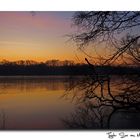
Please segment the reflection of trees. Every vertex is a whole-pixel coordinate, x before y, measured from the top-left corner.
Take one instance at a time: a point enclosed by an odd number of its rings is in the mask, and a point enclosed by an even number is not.
[[[0,94],[11,94],[16,92],[18,93],[22,93],[27,92],[28,94],[29,90],[31,92],[39,92],[40,90],[51,91],[65,90],[68,86],[71,81],[69,77],[69,76],[37,76],[20,76],[10,77],[2,76],[4,77],[0,77]]]
[[[6,128],[6,115],[4,110],[1,110],[0,113],[0,129],[3,130]]]
[[[93,65],[88,62],[90,67],[93,69],[93,75],[86,76],[85,78],[78,82],[74,82],[70,85],[69,90],[75,90],[73,97],[77,99],[77,101],[81,103],[75,113],[71,115],[70,119],[64,120],[64,122],[68,127],[73,128],[84,128],[82,129],[89,128],[109,128],[110,126],[110,121],[113,115],[119,110],[129,110],[133,109],[133,112],[138,111],[139,113],[140,107],[140,79],[138,75],[129,76],[129,75],[116,76],[112,76],[108,74],[101,74],[97,72]]]
[[[130,110],[134,110],[131,112],[139,112],[140,108],[140,86],[139,88],[140,83],[140,79],[134,80],[137,78],[134,76],[130,77],[128,76],[124,76],[119,78],[115,81],[113,76],[107,77],[101,76],[101,75],[97,77],[98,76],[91,76],[78,83],[78,88],[74,85],[70,88],[77,88],[77,91],[76,91],[74,96],[77,97],[78,101],[82,101],[75,113],[71,115],[69,119],[67,119],[63,120],[65,125],[70,128],[81,129],[81,128],[85,129],[102,128],[110,128],[110,122],[112,117],[117,111],[121,110],[125,110],[129,111]],[[80,88],[82,91],[81,93],[79,90]]]

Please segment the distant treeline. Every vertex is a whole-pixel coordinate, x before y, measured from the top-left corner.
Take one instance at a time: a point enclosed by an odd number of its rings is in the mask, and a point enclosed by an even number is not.
[[[4,65],[2,64],[7,65],[25,65],[23,66],[32,65],[36,65],[43,64],[49,66],[64,66],[75,65],[74,61],[72,60],[66,60],[62,61],[55,59],[51,59],[53,60],[48,60],[45,62],[37,62],[33,60],[24,60],[12,61],[4,60],[0,61],[0,65]]]
[[[42,62],[38,63],[34,61],[29,61],[29,60],[27,61],[21,61],[11,62],[7,61],[3,62],[0,62],[0,75],[89,75],[94,74],[93,71],[88,64],[75,64],[71,61],[69,61],[67,60],[60,63],[59,61],[52,61],[54,62],[48,61],[47,63]],[[126,74],[140,74],[140,67],[135,67],[117,66],[95,66],[95,69],[97,73],[108,74],[119,74],[117,75]]]

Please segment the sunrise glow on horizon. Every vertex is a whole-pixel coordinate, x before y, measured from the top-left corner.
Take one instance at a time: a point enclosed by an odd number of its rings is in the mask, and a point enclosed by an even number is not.
[[[4,59],[7,60],[11,61],[22,60],[27,60],[44,61],[52,59],[67,60],[72,60],[76,61],[75,51],[75,47],[72,46],[71,43],[67,42],[68,38],[65,36],[72,32],[71,21],[72,16],[74,12],[0,12],[0,21],[1,19],[0,26],[0,61]]]

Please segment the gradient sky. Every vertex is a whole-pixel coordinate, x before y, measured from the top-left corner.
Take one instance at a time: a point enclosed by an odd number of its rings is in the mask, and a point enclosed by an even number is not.
[[[51,59],[68,60],[72,60],[76,61],[76,57],[75,53],[76,49],[69,41],[68,43],[68,38],[65,36],[71,33],[72,33],[73,29],[71,26],[71,19],[74,12],[20,12],[0,12],[0,60],[6,59],[7,60],[13,61],[18,60],[26,60],[28,59],[38,61],[45,61]]]

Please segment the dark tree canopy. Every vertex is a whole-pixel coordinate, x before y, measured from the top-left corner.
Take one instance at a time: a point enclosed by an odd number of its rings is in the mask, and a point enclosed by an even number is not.
[[[129,54],[126,56],[131,56],[131,57],[135,63],[139,64],[140,62],[140,41],[139,43],[140,35],[139,29],[140,23],[140,12],[134,11],[125,11],[127,12],[121,11],[105,11],[107,12],[97,11],[99,12],[91,11],[92,12],[86,11],[88,12],[76,12],[73,17],[73,22],[76,27],[78,27],[78,32],[76,32],[73,36],[72,34],[72,39],[81,47],[82,47],[89,44],[90,43],[96,43],[94,42],[102,43],[100,42],[106,43],[110,46],[116,48],[115,52],[113,52],[111,57],[107,58],[104,62],[104,64],[109,63],[107,62],[112,63],[122,56],[126,53]]]

